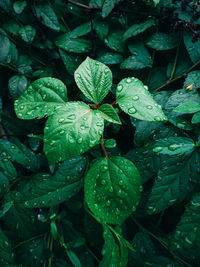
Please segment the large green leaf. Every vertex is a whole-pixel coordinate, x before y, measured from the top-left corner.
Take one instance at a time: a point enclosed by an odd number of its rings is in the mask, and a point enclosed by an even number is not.
[[[67,91],[66,87],[63,82],[59,80],[54,78],[47,77],[43,78],[37,80],[30,85],[24,93],[19,99],[15,101],[15,111],[18,117],[22,119],[32,119],[37,118],[39,119],[45,117],[43,116],[48,116],[54,113],[54,111],[64,106],[67,99]]]
[[[129,48],[130,52],[131,50],[132,56],[130,56],[121,63],[120,68],[123,69],[136,69],[134,70],[142,69],[148,67],[152,67],[152,60],[150,55],[148,51],[142,42],[136,41],[138,42],[135,42],[129,46]]]
[[[82,181],[80,178],[82,177],[85,165],[86,162],[84,158],[79,156],[80,157],[70,159],[62,163],[59,168],[53,176],[45,173],[40,173],[35,175],[27,185],[28,190],[23,200],[25,207],[29,208],[44,207],[49,207],[57,205],[69,199],[74,195],[77,194],[82,186]]]
[[[83,92],[86,97],[95,103],[100,103],[105,97],[108,93],[111,87],[112,83],[112,74],[109,68],[105,65],[88,57],[87,57],[85,61],[81,64],[75,72],[75,80],[79,89]]]
[[[149,28],[155,25],[155,21],[152,19],[150,19],[144,22],[139,24],[135,24],[133,25],[129,28],[128,28],[126,32],[124,33],[123,38],[124,41],[143,32]]]
[[[73,38],[71,37],[71,33],[69,32],[70,33],[66,33],[60,36],[56,39],[55,43],[58,47],[63,49],[64,50],[68,52],[79,53],[88,53],[91,48],[91,43],[88,39],[80,38]]]
[[[187,249],[190,248],[195,248],[200,247],[200,223],[199,225],[200,217],[200,193],[196,193],[198,194],[195,194],[190,202],[186,207],[185,211],[182,216],[179,223],[177,225],[176,230],[173,234],[173,236],[170,241],[171,249],[175,250],[179,249],[183,247]]]
[[[156,103],[151,95],[148,90],[147,86],[144,86],[142,82],[139,80],[135,78],[127,78],[125,79],[124,79],[118,84],[117,89],[116,97],[118,101],[119,102],[117,102],[122,110],[131,116],[141,120],[154,121],[165,121],[167,120],[160,106]]]
[[[176,155],[180,156],[181,155],[190,154],[195,149],[195,145],[193,140],[185,137],[168,137],[170,138],[162,139],[155,144],[153,151],[159,154]]]
[[[20,28],[19,33],[22,39],[23,40],[28,43],[32,43],[35,37],[36,33],[36,32],[35,28],[29,25],[27,25],[25,26]]]
[[[91,148],[98,143],[101,136],[103,132],[104,126],[104,122],[101,116],[98,111],[92,110],[89,106],[82,102],[69,102],[63,107],[56,111],[53,115],[48,118],[44,131],[44,150],[49,162],[52,163],[61,161],[81,154],[85,152]]]
[[[175,48],[178,44],[178,37],[174,34],[158,33],[154,33],[147,41],[147,45],[152,48],[156,50],[169,50]]]
[[[59,23],[56,15],[53,8],[48,4],[47,3],[44,3],[40,4],[35,7],[36,11],[36,13],[35,15],[42,18],[41,22],[46,26],[51,29],[56,31],[60,31],[60,25]]]
[[[59,52],[62,60],[67,72],[71,75],[74,75],[75,70],[76,70],[81,63],[82,60],[80,56],[76,55],[70,54],[61,49],[59,49]]]
[[[164,158],[161,163],[160,169],[152,189],[148,202],[148,212],[151,214],[160,212],[170,206],[185,199],[194,189],[193,183],[198,182],[199,178],[199,164],[200,156],[197,150],[192,153],[176,155]]]
[[[130,216],[133,211],[135,211],[140,199],[140,192],[142,191],[141,178],[139,173],[137,169],[134,164],[130,161],[122,157],[115,156],[108,158],[102,158],[96,161],[92,166],[88,172],[85,178],[85,199],[89,207],[94,214],[103,222],[115,224],[122,224],[125,219]]]
[[[103,118],[109,121],[114,123],[121,124],[121,122],[117,113],[113,107],[112,105],[108,104],[103,104],[103,106],[102,104],[98,110]]]
[[[4,233],[0,228],[0,262],[1,266],[10,266],[9,263],[14,263],[14,254],[12,250],[11,244],[7,237],[6,237]]]

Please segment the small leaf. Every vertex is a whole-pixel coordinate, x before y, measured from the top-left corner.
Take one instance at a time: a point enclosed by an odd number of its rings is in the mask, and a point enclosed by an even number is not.
[[[140,199],[140,192],[142,191],[141,178],[139,173],[137,169],[134,164],[130,161],[124,158],[117,156],[107,158],[102,158],[96,161],[92,166],[88,172],[85,178],[85,199],[88,205],[91,210],[101,221],[105,223],[118,224],[122,224],[125,219],[130,216],[133,211],[135,211]]]
[[[184,86],[183,88],[187,91],[192,92],[192,91],[196,92],[200,86],[200,71],[196,70],[197,71],[192,71],[188,73],[186,80],[185,78]]]
[[[108,16],[111,11],[112,11],[115,6],[116,3],[120,2],[120,0],[105,0],[103,4],[102,11],[102,17],[104,18]]]
[[[162,139],[155,144],[153,151],[159,154],[175,155],[186,154],[190,153],[195,150],[195,145],[192,139],[191,139],[184,137],[170,137],[166,139]]]
[[[123,33],[123,31],[119,30],[115,30],[113,31],[109,34],[107,38],[104,39],[105,44],[111,49],[117,52],[119,52],[123,53],[125,50],[125,42],[123,42],[121,37]]]
[[[102,55],[99,58],[98,56],[98,61],[99,61],[105,64],[112,65],[121,63],[123,60],[123,59],[122,55],[121,55],[117,53],[109,52],[107,53],[106,53]]]
[[[156,33],[154,33],[147,41],[147,45],[152,48],[156,50],[169,50],[175,48],[178,44],[178,37],[174,34]]]
[[[197,114],[196,112],[192,118],[192,122],[193,124],[200,123],[200,112],[197,112]]]
[[[100,103],[105,97],[108,93],[111,87],[112,83],[112,74],[109,68],[105,65],[88,57],[87,57],[85,61],[81,64],[75,72],[75,80],[79,88],[83,93],[86,97],[95,103]]]
[[[23,75],[16,75],[14,76],[13,76],[9,79],[8,84],[10,94],[14,100],[15,100],[21,96],[25,91],[28,85],[28,81],[26,77]]]
[[[46,26],[51,29],[56,31],[60,31],[60,25],[58,21],[57,17],[52,7],[48,4],[44,4],[46,3],[38,5],[34,8],[36,8],[36,16],[42,18],[41,22]]]
[[[103,118],[109,121],[114,123],[121,124],[121,122],[117,113],[113,107],[112,105],[108,104],[103,104],[103,106],[102,104],[98,110]]]
[[[24,206],[28,208],[33,208],[40,207],[38,208],[47,207],[51,207],[59,204],[69,199],[73,196],[78,193],[82,186],[82,182],[81,178],[84,170],[85,164],[85,159],[82,157],[76,157],[78,158],[73,158],[66,161],[60,166],[56,173],[52,176],[46,173],[42,173],[36,174],[33,178],[26,186],[30,190],[26,194],[23,199]]]
[[[195,194],[190,202],[186,207],[185,211],[182,216],[180,221],[177,225],[176,230],[174,233],[172,238],[170,239],[171,247],[174,250],[178,250],[179,248],[183,248],[183,247],[187,249],[192,248],[197,248],[199,247],[200,237],[200,227],[199,223],[200,219],[200,193],[196,193],[198,194]]]
[[[144,22],[139,24],[135,24],[128,28],[126,32],[124,34],[122,40],[124,41],[143,32],[149,28],[155,25],[155,21],[152,19],[150,19]]]
[[[167,120],[161,108],[153,99],[151,95],[148,90],[147,86],[144,86],[142,82],[139,80],[135,78],[127,78],[125,79],[124,79],[118,84],[117,89],[116,97],[118,101],[119,102],[117,102],[122,110],[131,116],[141,120],[154,121],[165,121]]]
[[[77,38],[85,35],[91,31],[91,22],[89,22],[91,21],[87,22],[83,24],[82,24],[74,29],[70,32],[70,38]]]
[[[104,126],[104,122],[99,112],[95,110],[91,110],[89,106],[82,102],[69,102],[63,107],[57,110],[53,115],[48,118],[44,131],[44,150],[50,164],[64,160],[81,154],[87,151],[94,146],[99,143],[100,138],[103,132]]]
[[[191,114],[189,113],[194,113],[200,111],[200,103],[194,102],[187,102],[182,104],[181,104],[174,109],[174,111],[182,113]]]
[[[28,25],[25,26],[20,28],[19,33],[19,34],[24,41],[28,43],[32,43],[35,37],[36,33],[35,27],[34,29],[32,26]]]
[[[196,63],[200,58],[200,53],[199,48],[200,44],[200,40],[198,40],[194,42],[191,40],[193,40],[193,36],[192,33],[190,33],[186,32],[184,35],[184,42],[188,53],[193,63]]]
[[[11,244],[8,239],[5,235],[3,231],[0,228],[0,262],[1,266],[12,266],[8,264],[10,263],[14,263],[14,254],[12,250]]]
[[[121,69],[136,69],[134,70],[142,69],[148,67],[152,67],[152,60],[150,55],[148,51],[142,42],[136,42],[129,46],[129,49],[133,55],[128,57],[128,58],[123,61],[120,66]]]
[[[77,55],[73,55],[64,51],[65,50],[59,49],[59,52],[62,60],[67,72],[71,75],[73,76],[75,71],[78,67],[82,61],[81,57]]]
[[[13,10],[14,8],[15,13],[20,14],[22,13],[24,9],[27,5],[26,1],[15,1],[13,5]]]
[[[19,99],[15,101],[15,111],[17,115],[20,119],[32,119],[37,118],[39,119],[45,116],[49,116],[54,113],[55,110],[65,105],[65,101],[67,101],[67,90],[65,85],[59,80],[54,78],[46,77],[37,80],[30,85],[24,93]]]
[[[79,53],[88,53],[91,48],[91,43],[88,39],[80,38],[71,38],[71,33],[69,32],[70,33],[66,33],[60,36],[56,39],[55,43],[58,47],[63,49],[64,50],[68,52]]]

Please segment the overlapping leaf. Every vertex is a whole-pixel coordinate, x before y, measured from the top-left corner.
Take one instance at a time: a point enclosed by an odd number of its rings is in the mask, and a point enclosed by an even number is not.
[[[102,104],[98,110],[103,118],[109,121],[114,123],[121,124],[121,122],[117,113],[113,107],[112,105],[108,104],[103,104],[103,106]]]

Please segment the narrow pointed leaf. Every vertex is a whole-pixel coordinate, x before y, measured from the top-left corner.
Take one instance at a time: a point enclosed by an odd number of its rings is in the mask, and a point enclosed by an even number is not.
[[[104,122],[101,116],[98,111],[90,109],[89,106],[82,102],[69,102],[63,107],[57,110],[53,115],[48,118],[44,131],[44,150],[50,164],[61,161],[81,154],[85,152],[98,143],[103,132],[104,126]]]
[[[184,103],[175,108],[174,111],[182,113],[191,114],[189,113],[194,113],[200,111],[200,103],[194,102],[187,102],[185,103]]]
[[[195,145],[193,140],[185,137],[170,137],[166,139],[162,139],[155,144],[153,151],[159,154],[175,155],[186,154],[190,153],[195,150]]]
[[[113,107],[112,105],[108,104],[103,104],[103,106],[102,104],[98,110],[103,118],[109,121],[114,123],[121,124],[121,122],[117,113]]]
[[[7,237],[1,229],[0,230],[0,262],[1,266],[10,266],[9,263],[14,263],[14,254],[12,250],[11,244],[8,239]]]
[[[17,115],[20,119],[32,119],[37,118],[39,119],[45,116],[49,116],[54,113],[55,110],[63,106],[67,100],[67,91],[66,87],[63,82],[57,79],[48,77],[46,78],[42,78],[37,80],[31,84],[19,99],[15,101],[15,111]]]
[[[81,64],[75,72],[75,80],[79,88],[83,93],[86,97],[95,103],[100,103],[105,97],[108,93],[111,87],[112,83],[112,74],[109,68],[105,65],[88,57],[87,57],[85,61]]]
[[[152,121],[165,121],[167,120],[160,106],[156,103],[148,90],[147,86],[144,86],[142,82],[139,80],[135,78],[128,78],[124,79],[118,84],[117,89],[116,97],[118,101],[119,102],[117,102],[122,110],[131,116],[141,120]]]
[[[125,219],[130,216],[133,211],[135,211],[140,199],[140,192],[142,191],[141,178],[139,173],[137,169],[134,164],[130,161],[122,157],[116,156],[109,158],[102,158],[96,161],[92,166],[88,172],[85,178],[85,199],[89,207],[94,214],[101,220],[106,223],[118,224],[122,224]]]

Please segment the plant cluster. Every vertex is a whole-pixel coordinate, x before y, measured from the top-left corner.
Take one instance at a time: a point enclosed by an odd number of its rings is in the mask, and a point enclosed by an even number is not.
[[[1,72],[0,109],[0,199],[0,267],[41,267],[94,267],[158,266],[192,267],[199,266],[200,256],[200,100],[199,90],[200,86],[200,34],[199,5],[198,1],[150,0],[86,0],[22,1],[0,0],[0,68]]]

